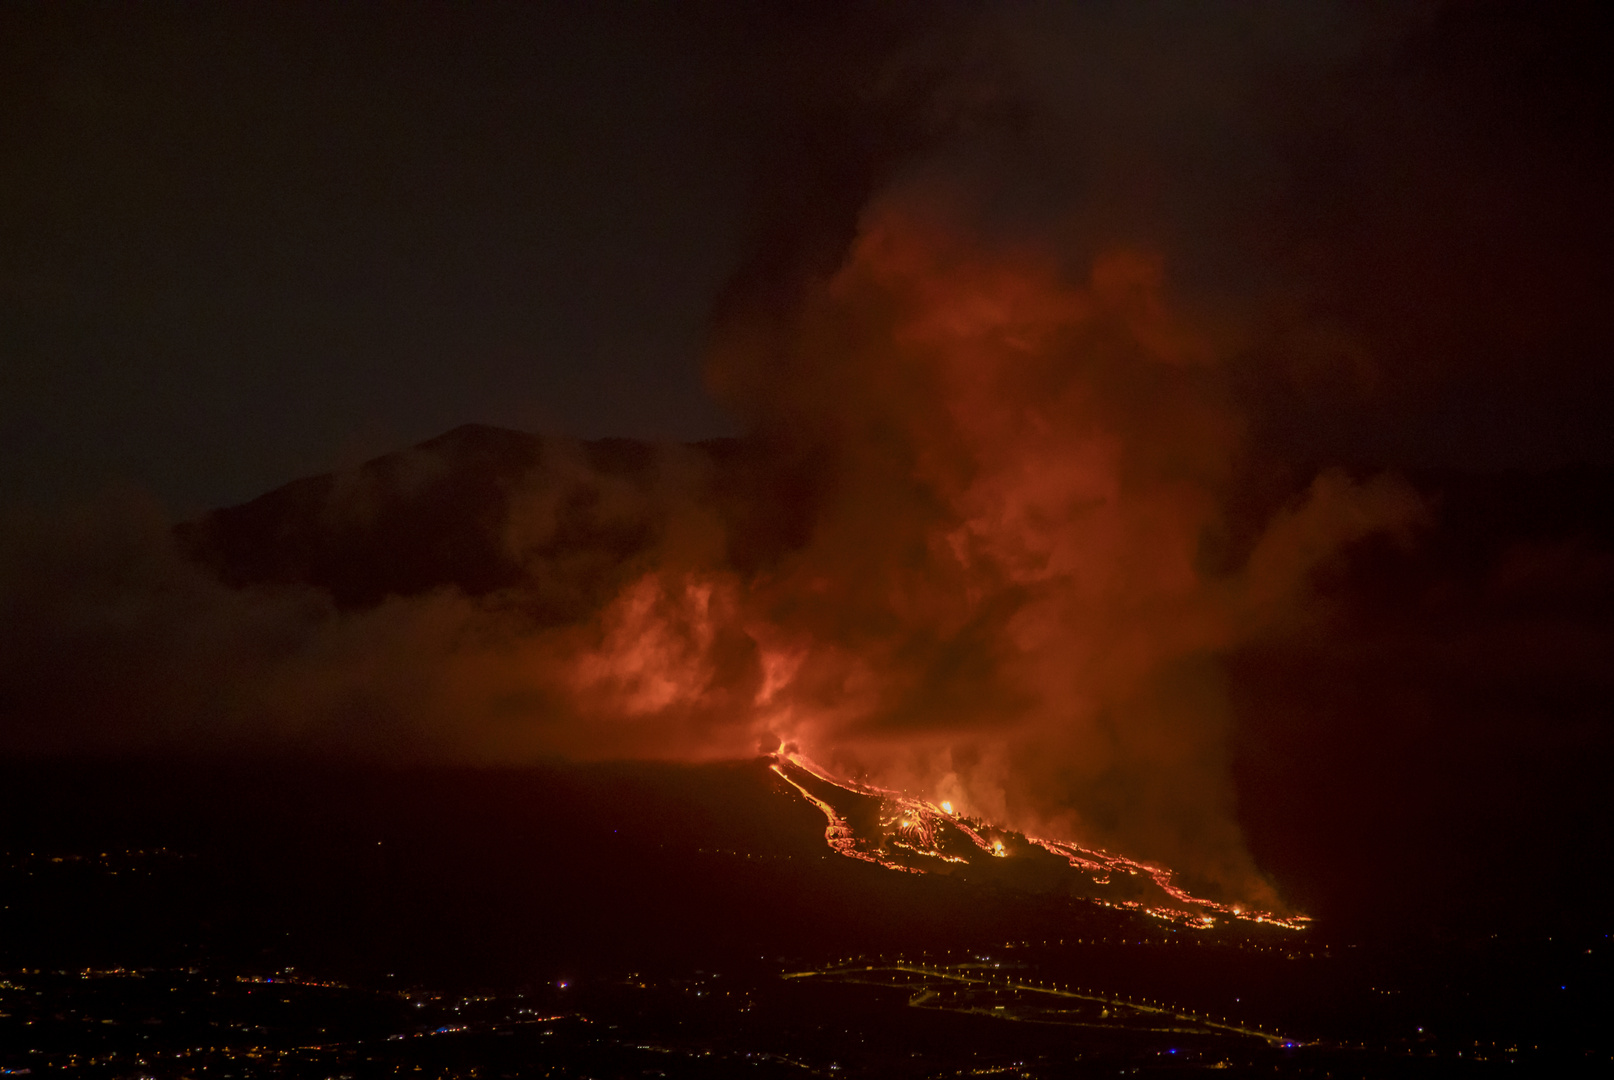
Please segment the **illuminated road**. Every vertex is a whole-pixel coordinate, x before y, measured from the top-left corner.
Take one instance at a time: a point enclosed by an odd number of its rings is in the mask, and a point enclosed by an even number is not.
[[[1154,1002],[1132,1000],[1102,994],[1095,991],[1054,984],[1017,982],[1008,976],[992,976],[970,973],[968,964],[941,968],[903,963],[871,965],[853,965],[785,973],[783,979],[821,978],[837,981],[891,987],[898,984],[873,977],[883,973],[898,973],[993,990],[1040,995],[1102,1006],[1106,1016],[1111,1009],[1195,1025],[1192,1030],[1179,1027],[1150,1027],[1150,1031],[1184,1033],[1219,1033],[1258,1039],[1278,1048],[1299,1046],[1301,1041],[1220,1018],[1202,1016]],[[1080,1026],[1126,1029],[1120,1018],[1109,1024],[1087,1021],[1030,1019],[1016,1016],[1002,1006],[993,1010],[971,1009],[956,1010],[1023,1022],[1058,1023]],[[921,1008],[949,1008],[929,1003],[939,995],[932,987],[923,987],[910,995],[908,1005]]]

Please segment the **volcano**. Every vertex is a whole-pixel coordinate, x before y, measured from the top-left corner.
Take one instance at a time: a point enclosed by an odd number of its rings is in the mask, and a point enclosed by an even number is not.
[[[375,459],[346,474],[302,479],[239,507],[217,510],[176,529],[183,549],[235,587],[311,586],[325,592],[340,609],[358,610],[447,588],[478,599],[521,587],[526,570],[508,545],[508,524],[520,499],[531,499],[535,484],[557,484],[556,458],[574,465],[543,554],[546,564],[584,567],[564,600],[531,610],[530,590],[520,593],[529,615],[541,622],[567,621],[599,607],[630,581],[635,562],[659,543],[666,524],[655,508],[656,462],[666,449],[621,439],[568,443],[513,431],[472,425],[457,429],[407,451]],[[1199,927],[1230,918],[1303,926],[1304,920],[1194,896],[1176,884],[1168,868],[1067,840],[1034,837],[941,803],[843,779],[799,753],[780,750],[764,759],[790,790],[826,816],[828,848],[841,855],[905,873],[933,874],[1069,896]],[[720,440],[676,448],[699,463],[704,482],[688,494],[722,522],[731,563],[762,564],[802,538],[801,507],[769,490],[739,442]],[[612,487],[632,493],[637,514],[601,513]]]
[[[393,1001],[401,987],[436,987],[487,1004],[484,986],[510,993],[508,1031],[570,1015],[577,1045],[533,1048],[532,1060],[677,1046],[701,1066],[745,1023],[764,1025],[735,1057],[842,1036],[848,1062],[884,1034],[893,1054],[864,1075],[902,1075],[915,1022],[949,1069],[1022,1061],[1030,1038],[1132,1061],[1190,1049],[1209,1063],[1297,1053],[1410,1060],[1438,1042],[1452,1057],[1520,1045],[1592,1047],[1605,1009],[1602,911],[1608,833],[1600,753],[1514,755],[1523,731],[1507,708],[1526,701],[1533,738],[1561,711],[1560,737],[1596,751],[1605,727],[1568,722],[1609,700],[1595,632],[1606,625],[1607,476],[1576,472],[1543,478],[1418,478],[1441,497],[1440,517],[1415,544],[1365,543],[1325,569],[1317,588],[1330,620],[1232,655],[1238,821],[1260,866],[1312,921],[1220,896],[1185,867],[1083,833],[1017,825],[936,788],[859,770],[788,739],[728,757],[530,754],[524,760],[459,758],[427,745],[207,742],[0,758],[0,967],[17,987],[43,970],[75,984],[61,1004],[12,1014],[69,1025],[102,971],[173,994],[201,978],[236,987],[362,985]],[[716,557],[762,581],[809,537],[818,488],[735,440],[671,447],[616,440],[580,442],[472,426],[340,473],[312,477],[174,528],[188,566],[226,595],[264,604],[289,595],[317,626],[388,631],[387,613],[467,602],[521,627],[585,626],[646,574],[695,512],[724,540]],[[1467,720],[1468,743],[1453,749],[1450,723],[1406,725],[1394,691],[1415,681],[1420,708]],[[1462,782],[1477,771],[1516,778],[1521,798],[1497,804]],[[629,622],[613,631],[678,660],[678,635]],[[417,1045],[463,1033],[464,1015],[445,1004]],[[324,1012],[284,1036],[301,1047],[323,1041]],[[723,1010],[707,1033],[691,1034],[688,1002]],[[1521,633],[1584,648],[1513,651]],[[235,1017],[201,1012],[200,1047]],[[270,644],[287,653],[332,640],[293,636]],[[530,723],[549,703],[529,697],[511,704]],[[1469,651],[1441,652],[1455,622]],[[1466,661],[1480,645],[1493,663],[1481,671]],[[634,692],[653,701],[659,685],[641,678]]]
[[[1424,920],[1433,912],[1465,922],[1565,915],[1597,906],[1601,877],[1585,875],[1583,853],[1542,849],[1572,819],[1586,851],[1609,849],[1605,788],[1589,775],[1606,741],[1606,639],[1612,474],[1583,468],[1539,475],[1437,474],[1413,477],[1437,515],[1412,544],[1370,539],[1325,567],[1317,587],[1329,621],[1234,653],[1228,665],[1240,717],[1234,740],[1240,823],[1259,862],[1311,913],[1356,922]],[[310,588],[341,612],[364,613],[393,602],[447,592],[519,611],[531,624],[562,626],[592,617],[641,576],[691,507],[714,524],[726,564],[761,577],[809,539],[820,489],[811,470],[771,463],[738,439],[671,447],[618,439],[577,442],[473,424],[343,472],[299,480],[243,505],[215,510],[174,530],[187,557],[236,589]],[[796,828],[818,848],[899,876],[1001,885],[1188,921],[1271,918],[1184,885],[1159,863],[1067,834],[1036,836],[934,794],[862,782],[773,745],[757,748],[775,794],[809,811]],[[1511,889],[1496,881],[1492,851],[1503,843],[1539,853],[1539,874]],[[536,493],[547,494],[542,542],[521,547],[512,537]],[[1500,784],[1519,796],[1499,804],[1483,794]],[[1458,747],[1444,736],[1459,719],[1469,737]],[[682,479],[668,493],[669,460]]]

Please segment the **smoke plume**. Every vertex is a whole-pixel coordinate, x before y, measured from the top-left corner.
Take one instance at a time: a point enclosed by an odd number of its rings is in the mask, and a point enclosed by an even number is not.
[[[1187,15],[1174,5],[1094,5],[920,17],[881,7],[854,48],[832,34],[801,50],[788,24],[738,78],[755,81],[756,176],[754,245],[714,313],[706,377],[745,431],[738,441],[690,445],[588,444],[554,437],[475,469],[433,444],[297,494],[306,521],[369,544],[336,570],[302,556],[277,518],[261,521],[268,562],[233,561],[135,496],[55,515],[15,515],[0,535],[0,744],[7,753],[264,750],[491,763],[567,758],[730,759],[793,744],[825,764],[1016,827],[1163,860],[1240,899],[1273,902],[1234,822],[1225,662],[1237,650],[1322,624],[1312,576],[1363,537],[1406,537],[1426,513],[1411,489],[1388,476],[1315,469],[1251,511],[1252,478],[1291,436],[1294,460],[1327,459],[1331,422],[1423,394],[1468,338],[1395,306],[1415,303],[1465,326],[1455,284],[1402,253],[1439,254],[1425,214],[1388,212],[1383,177],[1404,169],[1430,205],[1460,183],[1507,178],[1481,134],[1453,135],[1448,159],[1428,158],[1416,124],[1450,105],[1434,94],[1409,111],[1402,71],[1429,72],[1443,55],[1418,9],[1393,18],[1280,5],[1247,17]],[[452,503],[456,529],[401,576],[342,589],[416,541],[400,499],[481,485],[480,502]],[[1360,165],[1361,191],[1306,156],[1324,142]],[[1391,223],[1377,254],[1347,210]],[[1484,257],[1499,265],[1530,245],[1508,233]],[[1473,371],[1511,370],[1509,358],[1477,353]],[[1295,100],[1319,101],[1316,123],[1293,115]],[[1383,130],[1397,136],[1395,155],[1371,152]]]
[[[601,469],[575,444],[551,440],[509,494],[496,540],[514,575],[496,588],[443,587],[341,607],[325,591],[294,583],[232,586],[181,553],[158,514],[139,503],[9,529],[4,582],[6,741],[12,750],[267,748],[488,762],[601,757],[726,758],[793,744],[829,763],[1002,822],[1171,860],[1245,898],[1262,891],[1233,823],[1225,757],[1228,710],[1217,659],[1239,643],[1304,615],[1309,571],[1346,542],[1414,521],[1417,501],[1397,484],[1325,474],[1227,566],[1206,559],[1238,461],[1242,430],[1222,377],[1226,344],[1175,304],[1161,258],[1138,250],[1113,250],[1075,273],[1052,251],[991,241],[937,205],[893,197],[870,208],[842,267],[812,286],[770,340],[730,338],[711,357],[713,384],[752,418],[754,436],[733,450],[762,480],[739,502],[720,497],[733,463],[708,447],[654,447],[631,469]],[[333,529],[379,511],[360,476],[331,484],[321,513]],[[806,525],[766,544],[749,537],[769,497]],[[430,484],[444,469],[421,450],[397,483]],[[792,490],[770,478],[807,477]]]

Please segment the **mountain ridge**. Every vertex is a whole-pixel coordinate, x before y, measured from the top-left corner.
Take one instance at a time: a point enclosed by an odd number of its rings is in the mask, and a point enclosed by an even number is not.
[[[1597,869],[1614,850],[1614,809],[1595,765],[1614,749],[1614,470],[1583,466],[1533,473],[1434,473],[1409,476],[1430,506],[1426,524],[1405,541],[1376,538],[1355,545],[1317,574],[1317,620],[1288,634],[1252,643],[1226,659],[1235,715],[1230,740],[1239,821],[1255,858],[1305,911],[1333,918],[1409,921],[1440,908],[1456,919],[1577,918],[1597,911],[1610,874]],[[541,464],[562,457],[575,464],[540,570],[583,568],[582,585],[528,614],[539,623],[573,621],[597,609],[634,572],[663,519],[656,498],[696,498],[728,532],[725,556],[743,572],[786,554],[809,534],[814,480],[799,473],[780,482],[756,446],[733,440],[665,447],[633,440],[581,442],[471,425],[349,471],[381,479],[370,491],[400,496],[342,528],[330,528],[328,509],[364,486],[332,475],[308,478],[178,527],[182,549],[228,583],[247,586],[297,583],[324,589],[339,607],[359,608],[442,587],[489,598],[531,569],[511,553],[508,512],[521,496],[555,478]],[[1537,851],[1536,880],[1514,881],[1495,872],[1499,851]],[[1397,884],[1385,891],[1351,869],[1372,862]],[[614,492],[626,514],[602,515],[602,503]],[[666,474],[681,480],[669,493],[650,490]]]

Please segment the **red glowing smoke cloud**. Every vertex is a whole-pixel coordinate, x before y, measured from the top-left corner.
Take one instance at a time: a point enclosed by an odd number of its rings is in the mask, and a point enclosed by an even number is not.
[[[1359,486],[1336,474],[1318,479],[1307,500],[1275,518],[1241,566],[1215,573],[1203,568],[1202,545],[1218,528],[1241,442],[1239,418],[1220,388],[1217,342],[1173,313],[1160,259],[1135,251],[1108,252],[1073,280],[1050,251],[988,245],[939,217],[888,205],[870,213],[842,268],[810,291],[781,333],[737,336],[713,358],[713,383],[751,415],[773,453],[813,462],[823,480],[806,544],[747,576],[672,549],[614,599],[556,669],[595,746],[694,756],[730,756],[792,742],[834,765],[995,820],[1160,856],[1247,893],[1258,888],[1233,826],[1224,757],[1227,714],[1216,665],[1217,654],[1301,611],[1308,571],[1347,540],[1410,521],[1417,508],[1409,492],[1385,481]]]
[[[661,447],[644,474],[598,472],[558,441],[509,508],[502,540],[521,582],[475,598],[451,587],[354,610],[296,585],[234,590],[179,556],[145,516],[11,531],[0,567],[8,745],[36,752],[89,747],[256,745],[507,763],[543,756],[705,759],[748,756],[791,742],[827,766],[1006,825],[1163,861],[1240,899],[1271,904],[1235,827],[1225,756],[1229,718],[1218,661],[1232,647],[1307,614],[1307,575],[1345,541],[1412,521],[1418,505],[1403,487],[1326,474],[1232,558],[1207,559],[1207,543],[1227,532],[1224,507],[1241,458],[1241,425],[1220,370],[1229,343],[1181,315],[1158,257],[1114,250],[1073,272],[1055,251],[988,241],[948,216],[887,201],[869,212],[842,265],[766,326],[723,334],[710,362],[712,384],[754,427],[741,450],[761,481],[736,513],[716,496],[725,464],[701,448]],[[745,521],[776,513],[802,524],[748,549]],[[559,543],[577,524],[580,505],[597,544]]]

